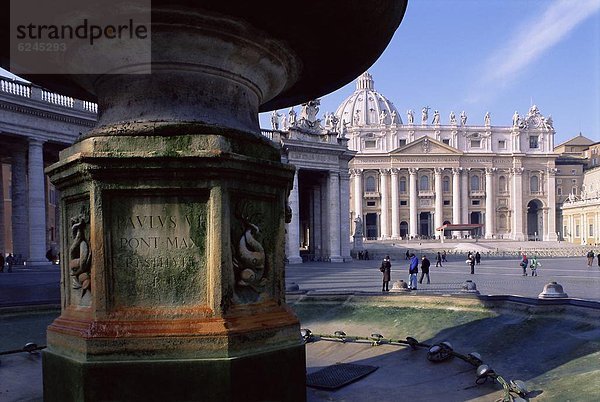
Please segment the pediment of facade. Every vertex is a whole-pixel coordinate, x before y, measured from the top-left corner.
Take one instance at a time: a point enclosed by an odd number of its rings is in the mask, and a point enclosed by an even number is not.
[[[463,153],[457,149],[431,138],[427,137],[423,137],[404,146],[398,148],[390,152],[391,155],[422,155],[426,154],[433,155],[462,155]]]

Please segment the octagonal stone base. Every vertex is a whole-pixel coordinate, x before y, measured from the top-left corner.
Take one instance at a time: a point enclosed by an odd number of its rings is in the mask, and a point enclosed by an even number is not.
[[[293,348],[288,348],[235,358],[217,359],[202,359],[160,360],[138,359],[131,361],[113,361],[91,362],[79,361],[47,351],[43,352],[44,397],[45,401],[59,401],[63,402],[78,401],[213,401],[217,402],[234,401],[304,401],[306,393],[305,382],[305,353],[303,345]]]

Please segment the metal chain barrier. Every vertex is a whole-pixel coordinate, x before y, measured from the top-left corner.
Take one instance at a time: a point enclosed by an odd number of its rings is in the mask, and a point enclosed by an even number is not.
[[[300,333],[305,344],[320,341],[331,341],[345,343],[366,343],[372,346],[377,346],[385,344],[399,346],[408,346],[414,350],[421,348],[427,348],[427,359],[432,362],[437,363],[456,357],[470,364],[476,368],[476,373],[477,377],[475,381],[478,385],[484,384],[489,379],[498,382],[503,388],[504,393],[502,397],[495,402],[524,402],[529,392],[524,382],[520,380],[511,380],[507,381],[493,370],[489,365],[483,363],[481,357],[478,353],[474,352],[464,355],[455,351],[450,343],[446,341],[432,345],[420,342],[411,336],[404,339],[398,339],[386,338],[382,335],[378,333],[374,333],[369,337],[348,335],[342,331],[335,331],[334,334],[317,334],[306,328],[302,328]]]

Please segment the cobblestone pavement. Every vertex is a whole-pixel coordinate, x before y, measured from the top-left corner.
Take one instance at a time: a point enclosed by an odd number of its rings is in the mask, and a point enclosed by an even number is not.
[[[428,256],[433,263],[430,270],[431,284],[421,283],[416,293],[455,293],[459,291],[466,280],[473,280],[481,294],[492,295],[506,294],[537,298],[547,283],[554,281],[560,283],[570,298],[593,300],[600,300],[600,270],[595,259],[593,266],[588,269],[586,257],[540,259],[542,265],[538,270],[538,277],[531,277],[529,268],[527,276],[522,276],[522,269],[518,266],[520,259],[482,259],[481,264],[475,266],[475,274],[470,275],[470,268],[462,257],[458,259],[451,259],[441,267],[436,268],[433,256]],[[296,283],[302,291],[346,291],[381,292],[381,274],[379,270],[380,261],[371,260],[363,261],[356,260],[348,263],[311,262],[286,266],[286,286]],[[408,261],[403,259],[392,260],[392,283],[401,279],[408,282]]]

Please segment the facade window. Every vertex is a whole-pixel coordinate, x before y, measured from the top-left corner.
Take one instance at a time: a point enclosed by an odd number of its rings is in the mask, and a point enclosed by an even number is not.
[[[407,144],[407,140],[405,139],[401,139],[397,142],[399,142],[399,146],[405,146]]]
[[[450,145],[450,139],[443,139],[442,142],[447,145]]]
[[[529,148],[534,149],[540,148],[539,147],[539,137],[533,135],[529,137]]]
[[[369,176],[366,180],[366,186],[365,191],[368,192],[375,192],[376,190],[376,181],[374,177],[373,176]]]
[[[472,176],[471,179],[471,189],[472,191],[481,189],[480,188],[480,181],[479,176]]]
[[[399,181],[399,192],[404,193],[408,192],[407,191],[407,182],[405,177],[401,177]]]
[[[499,179],[499,188],[500,192],[504,193],[508,191],[507,186],[507,180],[505,176],[500,176]]]
[[[479,206],[480,204],[480,200],[472,200],[472,205],[475,206]]]
[[[477,140],[474,139],[470,141],[470,147],[473,148],[481,148],[481,140],[477,139]]]
[[[572,193],[573,195],[577,195],[577,187],[573,187],[572,189]]]
[[[442,184],[443,184],[443,192],[449,192],[450,190],[450,180],[448,176],[444,176]]]
[[[450,200],[444,200],[443,203],[444,206],[449,206],[450,204]]]
[[[588,235],[589,237],[593,237],[594,233],[594,229],[593,224],[590,224],[589,227],[589,231]]]
[[[578,223],[575,227],[575,237],[579,237],[580,235],[580,227]]]
[[[403,206],[409,205],[408,204],[407,200],[400,200],[400,205]]]
[[[536,193],[539,192],[539,180],[537,176],[532,176],[530,179],[530,190],[532,193]]]
[[[370,207],[374,207],[376,206],[376,202],[374,201],[367,201],[367,206]]]
[[[366,150],[367,149],[372,149],[376,148],[376,140],[365,140],[364,142]]]
[[[560,187],[557,187],[557,195],[562,195],[562,187],[558,186]]]
[[[574,174],[572,175],[576,174],[576,170],[574,169],[572,169],[571,172],[571,174]]]
[[[425,191],[429,190],[429,177],[427,176],[421,176],[420,181],[420,185],[419,189],[423,191]]]
[[[499,140],[498,143],[498,148],[501,149],[506,149],[506,141],[504,140]]]
[[[576,184],[577,182],[577,180],[576,179],[572,179],[572,184]]]

